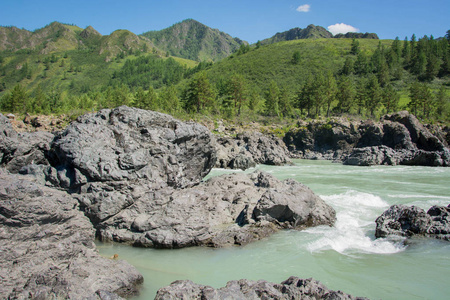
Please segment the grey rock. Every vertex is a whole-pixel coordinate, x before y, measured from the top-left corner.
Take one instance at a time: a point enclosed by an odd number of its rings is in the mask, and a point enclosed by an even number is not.
[[[50,149],[50,144],[54,137],[52,133],[42,131],[18,133],[14,131],[8,119],[2,115],[0,117],[0,165],[8,170],[12,173],[18,173],[22,167],[31,164],[39,164],[48,165],[49,163],[46,156],[47,151]]]
[[[65,192],[41,185],[33,177],[9,174],[4,169],[0,169],[0,241],[0,276],[2,283],[0,287],[0,299],[109,299],[105,295],[110,295],[110,299],[116,299],[120,296],[126,297],[136,293],[139,285],[143,279],[136,269],[124,261],[104,258],[99,255],[94,243],[94,227],[78,208],[78,202]]]
[[[342,161],[353,149],[360,138],[360,134],[358,130],[358,124],[341,118],[337,118],[327,122],[319,121],[315,121],[308,123],[299,123],[297,128],[290,130],[283,139],[289,150],[296,156],[300,158],[326,159],[331,160]]]
[[[376,229],[375,236],[378,238],[393,235],[407,237],[418,235],[427,236],[450,241],[450,204],[448,207],[440,206],[434,206],[426,212],[422,209],[415,206],[410,207],[403,205],[393,205],[380,216],[376,220]]]
[[[382,164],[387,165],[397,165],[450,166],[450,154],[443,130],[433,127],[434,135],[413,115],[404,110],[397,113],[383,116],[380,122],[368,121],[359,123],[337,118],[327,122],[321,121],[314,121],[308,124],[304,123],[299,123],[297,128],[291,130],[286,134],[284,141],[293,155],[300,158],[315,159],[324,159],[344,162],[344,164],[366,166]]]
[[[240,140],[236,140],[233,138],[218,137],[216,141],[217,160],[215,166],[217,168],[238,169],[245,170],[255,166],[256,164],[251,153],[249,152]]]
[[[73,188],[89,182],[129,181],[143,179],[152,183],[156,186],[167,185],[175,187],[183,187],[199,182],[210,170],[214,166],[216,158],[211,134],[205,127],[195,123],[184,123],[164,114],[123,106],[112,110],[106,109],[94,114],[87,114],[78,118],[76,122],[71,123],[61,134],[56,137],[51,148],[51,161],[53,166],[60,170],[62,183],[65,188]]]
[[[336,291],[330,290],[318,281],[311,279],[302,279],[293,276],[279,284],[268,282],[264,280],[254,281],[244,279],[231,281],[228,282],[225,287],[215,289],[211,287],[194,283],[189,280],[184,280],[176,281],[169,285],[158,290],[155,300],[190,299],[202,299],[209,300],[232,299],[281,299],[285,300],[292,299],[303,299],[307,300],[312,299],[368,299],[366,298],[355,297],[340,291]]]
[[[265,135],[259,132],[245,132],[237,135],[236,139],[245,146],[246,150],[252,155],[253,159],[257,164],[278,165],[282,165],[291,164],[290,154],[286,146],[283,141],[279,138],[273,135]]]
[[[91,194],[85,193],[78,195],[92,218],[97,221],[98,232],[102,240],[122,242],[138,246],[164,248],[177,248],[203,245],[217,247],[237,244],[242,245],[267,236],[282,228],[291,228],[302,229],[308,226],[333,225],[335,221],[335,211],[305,186],[292,180],[282,182],[267,173],[256,172],[249,175],[243,174],[231,174],[212,178],[207,181],[192,187],[181,189],[167,188],[155,191],[149,186],[129,184],[120,188]],[[117,202],[120,207],[109,213],[109,217],[105,218],[105,209],[97,209],[102,206],[106,202],[105,207]],[[124,199],[127,194],[130,198]]]
[[[347,165],[369,166],[376,165],[397,165],[401,161],[401,157],[396,151],[391,148],[384,146],[371,146],[373,147],[355,148],[343,163]]]

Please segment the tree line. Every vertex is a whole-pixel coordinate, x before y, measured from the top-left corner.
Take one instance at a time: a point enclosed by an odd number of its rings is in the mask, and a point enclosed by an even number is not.
[[[66,113],[70,111],[88,111],[127,105],[145,109],[156,110],[172,114],[211,114],[226,118],[231,118],[245,114],[282,117],[312,117],[351,114],[374,116],[406,108],[420,117],[429,119],[448,120],[448,93],[443,83],[437,88],[431,83],[436,79],[448,78],[450,74],[450,58],[449,33],[446,38],[436,39],[426,36],[418,40],[414,36],[401,42],[397,37],[389,47],[380,44],[372,53],[362,50],[358,40],[354,38],[343,65],[336,74],[329,70],[314,70],[301,80],[302,86],[295,92],[278,84],[273,80],[265,87],[256,89],[254,83],[249,81],[241,74],[232,72],[219,78],[209,78],[207,70],[213,63],[201,63],[195,68],[189,69],[181,65],[171,58],[159,59],[151,55],[126,61],[120,69],[114,72],[108,85],[96,91],[88,91],[80,95],[73,95],[66,91],[51,90],[45,92],[40,86],[30,95],[19,83],[0,99],[0,110],[18,113]],[[401,90],[410,100],[408,104],[400,105]],[[297,51],[292,56],[291,64],[297,64],[301,54]],[[250,50],[245,44],[235,55],[245,54]],[[22,73],[26,76],[28,66],[24,65]],[[47,61],[52,64],[52,56]]]

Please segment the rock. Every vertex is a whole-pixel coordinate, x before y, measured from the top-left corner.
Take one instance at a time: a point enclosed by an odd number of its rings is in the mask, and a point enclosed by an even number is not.
[[[299,123],[297,128],[291,129],[286,135],[284,140],[290,151],[297,157],[311,159],[324,159],[344,162],[344,164],[365,166],[382,164],[391,165],[397,165],[450,166],[450,153],[445,138],[444,130],[432,127],[437,136],[433,135],[415,116],[404,111],[393,114],[383,116],[380,122],[368,121],[357,123],[338,118],[327,121],[314,121],[308,124],[304,123]]]
[[[54,137],[52,133],[40,131],[36,132],[29,132],[19,133],[15,132],[8,120],[4,116],[0,116],[0,164],[12,173],[18,173],[22,167],[31,164],[40,164],[47,165],[49,164],[46,155],[50,148],[50,144]]]
[[[117,299],[135,294],[143,278],[136,269],[124,261],[104,258],[99,255],[94,243],[94,229],[88,219],[77,208],[79,203],[67,193],[41,185],[31,177],[11,174],[0,168],[0,241],[0,277],[2,281],[0,288],[0,299]]]
[[[217,160],[215,166],[217,168],[239,169],[244,170],[255,166],[256,164],[250,152],[246,150],[246,148],[240,140],[238,141],[232,138],[220,137],[216,139],[216,144]]]
[[[237,244],[242,245],[267,236],[282,228],[291,228],[302,229],[308,226],[331,225],[335,223],[335,211],[305,186],[292,180],[282,182],[267,173],[256,172],[251,174],[230,174],[212,178],[195,186],[182,189],[167,188],[155,191],[149,186],[129,184],[107,190],[88,189],[78,195],[87,213],[97,225],[99,235],[102,240],[122,242],[138,246],[164,248],[177,248],[203,245],[217,247]]]
[[[343,163],[347,165],[367,166],[378,165],[397,165],[401,160],[401,158],[396,151],[391,148],[384,146],[371,146],[373,147],[355,148],[352,152]]]
[[[188,299],[201,299],[208,300],[231,299],[282,299],[286,300],[291,299],[368,299],[366,298],[354,297],[339,291],[330,290],[318,281],[311,279],[302,279],[293,276],[279,284],[268,282],[264,280],[254,281],[243,279],[228,282],[225,287],[217,289],[204,285],[196,284],[189,280],[184,280],[176,281],[169,285],[158,290],[155,300]]]
[[[326,159],[342,161],[351,151],[356,144],[360,137],[358,130],[358,125],[342,118],[337,118],[326,122],[320,121],[316,121],[309,123],[299,123],[297,128],[290,130],[283,139],[289,150],[299,157],[302,158]]]
[[[243,144],[247,151],[252,155],[253,159],[257,164],[278,165],[284,165],[292,163],[290,157],[289,151],[281,139],[275,136],[271,135],[265,135],[259,132],[247,132],[240,134],[238,134],[236,138],[239,142],[237,143]]]
[[[112,110],[106,109],[94,114],[89,114],[79,117],[76,122],[71,123],[66,130],[56,137],[51,148],[51,155],[52,165],[58,169],[64,179],[63,183],[65,188],[73,188],[88,182],[128,181],[141,179],[151,182],[156,186],[166,185],[176,187],[183,187],[199,182],[210,170],[215,164],[216,156],[211,133],[204,127],[195,123],[184,123],[164,114],[123,106]]]
[[[421,235],[450,241],[450,204],[448,207],[440,206],[434,206],[426,212],[422,209],[415,206],[410,207],[403,205],[393,205],[380,216],[376,220],[376,229],[375,236],[378,238],[393,235],[408,237],[416,235]]]

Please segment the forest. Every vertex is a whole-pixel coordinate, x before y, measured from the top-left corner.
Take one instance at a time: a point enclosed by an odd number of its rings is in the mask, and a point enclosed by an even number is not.
[[[217,62],[208,61],[192,62],[158,52],[144,45],[134,50],[122,51],[108,61],[93,53],[92,47],[51,53],[43,55],[30,50],[0,51],[0,111],[21,114],[67,114],[74,117],[85,112],[125,105],[169,113],[184,119],[206,116],[213,118],[254,120],[268,118],[274,122],[278,119],[290,119],[338,116],[352,116],[376,118],[383,114],[406,109],[427,122],[449,122],[450,66],[450,30],[444,38],[424,37],[417,39],[415,35],[410,38],[390,40],[340,39],[297,40],[264,45],[259,42],[254,45],[243,44],[231,55]]]

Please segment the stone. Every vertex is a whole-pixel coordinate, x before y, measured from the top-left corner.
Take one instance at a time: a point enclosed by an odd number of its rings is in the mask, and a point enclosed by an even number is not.
[[[224,287],[216,289],[208,286],[197,284],[189,280],[180,280],[158,290],[155,300],[196,299],[212,300],[229,299],[278,299],[282,300],[295,299],[343,299],[366,299],[368,298],[355,297],[340,291],[336,291],[330,290],[320,282],[313,279],[302,279],[293,276],[280,283],[272,283],[264,280],[254,281],[245,279],[230,281]]]
[[[286,146],[283,141],[279,138],[273,135],[265,135],[259,132],[246,132],[237,135],[236,139],[245,146],[246,150],[252,155],[253,159],[257,164],[276,165],[283,165],[292,164],[289,152]]]
[[[242,245],[265,237],[283,228],[302,229],[309,226],[327,225],[332,226],[335,221],[335,211],[305,186],[292,180],[280,181],[267,173],[255,172],[249,175],[240,173],[218,176],[194,186],[181,189],[167,188],[155,191],[149,186],[129,184],[118,188],[82,193],[78,195],[85,210],[96,225],[100,238],[105,241],[116,241],[138,246],[162,248],[176,248],[205,245],[215,247],[222,247],[230,245]]]
[[[184,123],[167,115],[155,112],[122,106],[112,110],[106,109],[95,113],[82,116],[72,123],[60,134],[55,137],[49,154],[52,165],[65,174],[65,188],[75,188],[84,182],[99,182],[143,180],[151,182],[156,186],[166,185],[176,187],[182,187],[197,183],[206,175],[215,164],[216,156],[211,134],[205,127],[195,123]]]
[[[417,235],[432,237],[439,239],[450,241],[450,204],[448,207],[440,206],[434,206],[426,212],[422,209],[415,206],[393,205],[380,216],[376,220],[376,226],[375,237],[380,238],[387,237],[392,235],[406,237],[411,237]]]
[[[104,258],[99,255],[94,243],[95,230],[89,221],[78,208],[78,202],[67,193],[39,184],[33,177],[11,174],[0,168],[0,241],[0,277],[2,281],[0,288],[0,299],[107,299],[106,294],[112,295],[110,299],[118,299],[119,296],[126,297],[136,294],[143,279],[136,269],[124,261]]]

